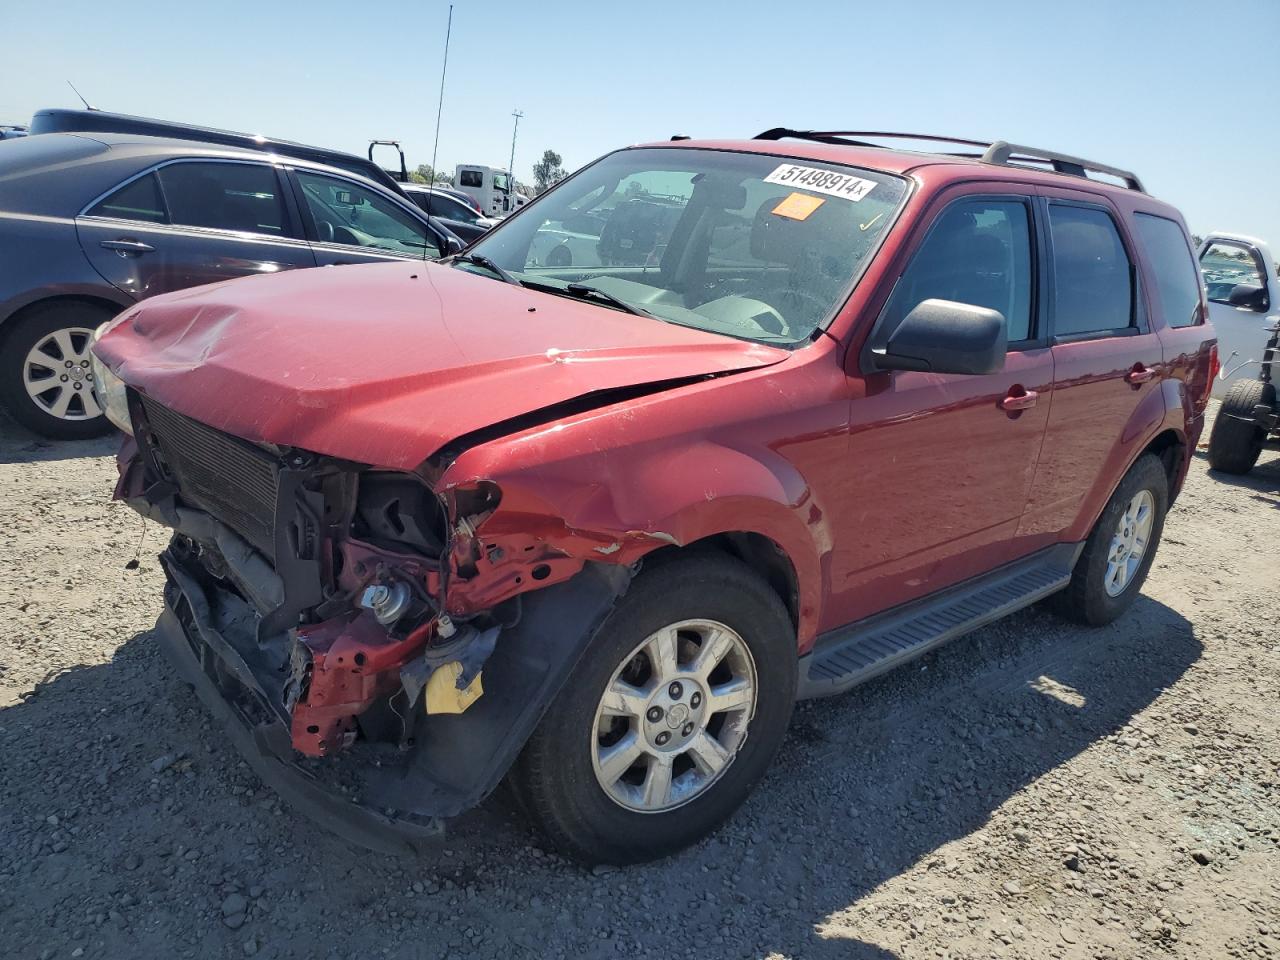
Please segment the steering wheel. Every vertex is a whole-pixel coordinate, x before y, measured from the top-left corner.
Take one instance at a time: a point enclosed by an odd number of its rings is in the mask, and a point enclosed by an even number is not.
[[[784,305],[789,301],[793,304],[800,302],[807,304],[812,310],[812,314],[815,319],[825,316],[831,307],[828,302],[805,290],[793,287],[779,285],[769,288],[756,297],[776,307],[780,304]],[[790,311],[778,309],[778,313],[785,317]],[[770,332],[784,333],[779,330]]]
[[[316,227],[319,241],[324,242],[333,242],[334,238],[334,226],[329,220],[316,220]]]

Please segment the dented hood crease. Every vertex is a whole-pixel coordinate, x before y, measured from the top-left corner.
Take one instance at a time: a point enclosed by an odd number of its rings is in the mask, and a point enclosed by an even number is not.
[[[311,269],[216,284],[144,301],[100,339],[96,352],[125,382],[172,409],[234,435],[396,469],[413,469],[455,438],[587,395],[768,366],[789,356],[786,350],[742,341],[510,285],[430,262]]]

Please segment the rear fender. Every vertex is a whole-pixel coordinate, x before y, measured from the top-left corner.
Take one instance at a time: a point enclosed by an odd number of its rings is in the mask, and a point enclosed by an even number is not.
[[[1110,498],[1128,471],[1156,437],[1167,430],[1173,430],[1185,449],[1187,442],[1187,421],[1184,402],[1185,386],[1181,380],[1160,380],[1160,389],[1149,392],[1138,405],[1113,447],[1088,496],[1074,526],[1067,534],[1067,539],[1074,542],[1087,538]],[[1186,468],[1184,464],[1179,466],[1175,483],[1170,487],[1171,499]],[[1191,454],[1185,452],[1184,461]]]

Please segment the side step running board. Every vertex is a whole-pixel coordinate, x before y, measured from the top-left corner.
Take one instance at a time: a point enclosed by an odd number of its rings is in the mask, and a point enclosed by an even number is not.
[[[797,696],[802,699],[834,695],[921,655],[939,645],[1022,608],[1066,586],[1083,544],[1060,544],[946,590],[820,636],[813,650],[801,660]]]

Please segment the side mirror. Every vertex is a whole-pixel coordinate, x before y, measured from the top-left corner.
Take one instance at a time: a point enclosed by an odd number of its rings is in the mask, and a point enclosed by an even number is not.
[[[1228,303],[1233,306],[1258,311],[1263,311],[1267,309],[1268,303],[1266,288],[1257,284],[1245,283],[1239,283],[1233,286],[1228,296]]]
[[[892,369],[976,375],[995,373],[1003,369],[1007,350],[1006,320],[999,311],[974,305],[939,299],[927,299],[909,312],[889,338],[885,346],[872,352],[875,367],[882,370]]]
[[[446,254],[451,255],[462,252],[465,246],[462,240],[456,236],[451,235],[445,238]]]

